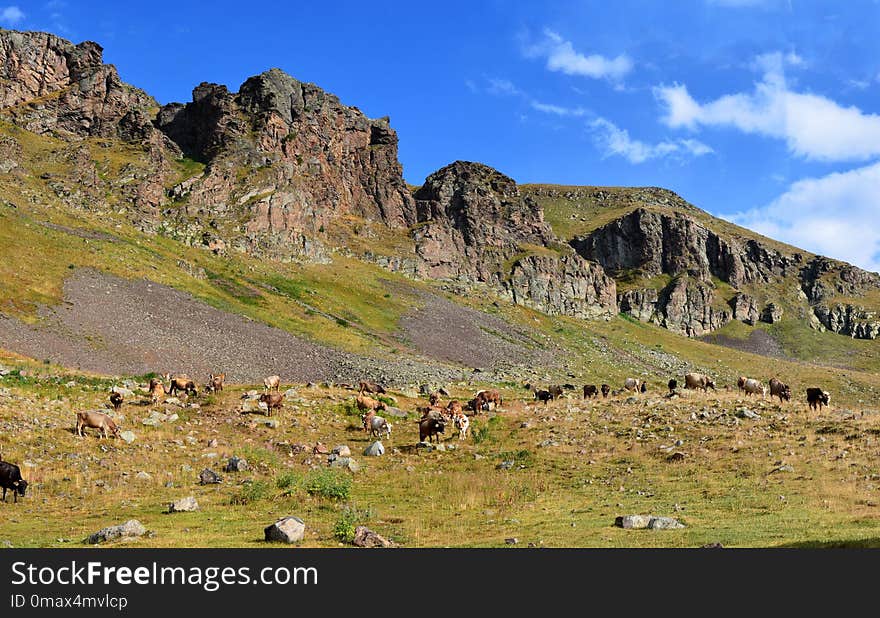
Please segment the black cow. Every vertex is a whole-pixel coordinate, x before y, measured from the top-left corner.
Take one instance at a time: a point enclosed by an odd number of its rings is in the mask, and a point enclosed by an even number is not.
[[[677,380],[673,378],[669,380],[668,385],[669,390],[670,394],[673,394],[676,389],[678,385]]]
[[[6,462],[0,461],[0,485],[3,489],[2,501],[6,503],[6,496],[7,490],[12,490],[14,498],[14,503],[17,503],[17,498],[19,495],[24,497],[28,483],[22,479],[20,472],[20,468],[16,465]]]
[[[553,399],[553,395],[548,390],[540,389],[534,389],[535,400],[543,401],[546,405],[548,401]]]
[[[598,396],[599,392],[598,388],[594,384],[590,384],[583,387],[583,399],[593,398]]]
[[[601,391],[603,398],[607,398],[611,390],[610,385],[606,384],[602,384],[601,387]]]
[[[807,388],[806,391],[807,400],[809,407],[813,410],[819,409],[821,411],[822,406],[828,406],[830,402],[830,394],[826,391],[824,391],[820,388]]]

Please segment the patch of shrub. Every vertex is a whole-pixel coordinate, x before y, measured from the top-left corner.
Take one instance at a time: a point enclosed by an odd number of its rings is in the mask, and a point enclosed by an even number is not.
[[[356,528],[371,517],[372,513],[370,509],[358,509],[357,507],[346,505],[342,510],[334,526],[333,531],[334,536],[343,543],[353,543]]]
[[[238,493],[232,497],[231,504],[236,505],[246,505],[267,498],[270,492],[270,488],[269,484],[263,481],[248,482],[242,485]]]
[[[312,471],[306,478],[304,486],[306,490],[309,494],[333,500],[345,500],[349,499],[352,483],[351,477],[347,474],[338,470],[328,469]]]

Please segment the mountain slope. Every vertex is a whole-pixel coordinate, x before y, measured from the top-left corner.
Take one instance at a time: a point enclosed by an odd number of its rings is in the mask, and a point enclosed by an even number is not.
[[[403,182],[395,134],[387,118],[373,120],[318,88],[273,69],[249,79],[234,93],[216,83],[196,86],[191,103],[159,106],[146,94],[119,81],[114,67],[102,63],[99,44],[72,44],[49,34],[0,31],[0,79],[14,84],[0,108],[0,206],[2,251],[12,258],[0,267],[1,312],[28,325],[61,332],[70,326],[48,317],[72,299],[70,285],[86,272],[159,283],[219,310],[254,320],[341,353],[418,364],[461,375],[475,367],[495,370],[486,380],[512,381],[527,376],[593,375],[597,366],[615,376],[634,369],[662,377],[664,365],[645,365],[623,349],[638,330],[629,318],[659,326],[652,337],[684,353],[680,364],[706,368],[707,348],[680,346],[672,332],[747,346],[757,328],[773,341],[777,355],[863,369],[877,365],[869,349],[850,338],[876,338],[880,327],[872,312],[880,298],[877,275],[769,240],[715,218],[666,190],[522,185],[484,164],[459,161],[438,170],[414,191]],[[605,353],[590,346],[613,326],[619,336]],[[476,323],[476,329],[446,329],[442,320]],[[79,296],[75,311],[88,312],[93,308]],[[615,368],[617,354],[632,364]],[[182,336],[165,326],[162,337]],[[135,371],[135,365],[119,365],[118,371]],[[849,335],[835,339],[822,329]]]

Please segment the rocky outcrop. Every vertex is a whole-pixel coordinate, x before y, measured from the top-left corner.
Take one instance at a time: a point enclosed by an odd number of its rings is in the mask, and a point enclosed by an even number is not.
[[[458,161],[432,174],[415,194],[418,222],[411,232],[419,262],[418,275],[435,279],[455,279],[486,284],[504,293],[514,301],[550,313],[590,318],[613,315],[617,312],[615,283],[599,265],[579,257],[557,239],[543,218],[543,211],[534,200],[521,194],[514,180],[489,167],[478,163]]]
[[[820,324],[827,330],[858,339],[876,339],[880,334],[880,318],[875,311],[867,311],[862,307],[851,305],[836,304],[830,307],[824,303],[814,307],[814,312]]]
[[[403,179],[397,156],[397,137],[387,118],[369,119],[356,108],[343,105],[338,98],[311,84],[301,82],[276,68],[246,80],[237,94],[220,85],[203,83],[193,91],[193,101],[185,105],[175,103],[162,107],[155,123],[189,157],[207,164],[205,173],[171,190],[181,206],[183,233],[195,243],[219,239],[241,251],[278,258],[293,256],[313,259],[325,256],[326,231],[350,216],[395,228],[405,228],[416,222],[415,205]],[[239,227],[224,226],[224,220],[244,221]]]
[[[673,276],[685,274],[708,282],[713,276],[737,288],[748,283],[766,283],[793,273],[802,259],[800,254],[790,257],[750,239],[741,241],[723,238],[689,215],[674,211],[663,212],[639,208],[584,236],[576,237],[569,242],[579,254],[588,259],[596,261],[612,274],[636,269],[649,278],[664,273]]]
[[[565,315],[586,319],[606,317],[616,314],[615,281],[606,275],[600,266],[582,259],[575,255],[556,256],[530,255],[516,261],[505,287],[513,302],[529,306],[553,315]]]
[[[114,66],[103,64],[101,45],[88,41],[75,45],[49,33],[0,30],[0,110],[0,114],[26,129],[38,134],[55,133],[82,136],[116,137],[129,141],[146,141],[153,131],[151,120],[157,103],[145,93],[122,82]]]
[[[692,337],[698,337],[719,328],[731,320],[731,313],[725,309],[716,308],[713,304],[715,298],[714,289],[710,284],[687,277],[679,277],[660,293],[658,304],[661,308],[657,320],[658,324],[672,331]]]
[[[716,307],[715,290],[711,284],[684,275],[675,279],[661,291],[650,288],[628,290],[618,296],[620,311],[628,314],[641,321],[656,324],[677,333],[692,337],[699,337],[721,327],[732,319],[732,313],[725,308]]]
[[[738,293],[733,297],[729,303],[733,311],[732,318],[753,326],[759,321],[760,315],[758,308],[758,304],[755,298],[745,293]]]
[[[628,290],[618,295],[618,303],[621,312],[628,314],[643,322],[650,322],[654,320],[659,299],[658,290],[651,288],[639,289]]]

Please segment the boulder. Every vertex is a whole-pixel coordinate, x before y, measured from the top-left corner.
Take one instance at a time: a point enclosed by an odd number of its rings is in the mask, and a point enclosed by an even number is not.
[[[380,548],[392,547],[395,545],[392,542],[364,526],[358,526],[355,530],[355,534],[353,542],[354,546],[369,548]]]
[[[339,457],[351,457],[351,452],[350,448],[346,445],[338,445],[332,449],[331,453]]]
[[[676,529],[686,527],[676,519],[668,517],[660,517],[652,515],[626,515],[624,516],[618,516],[615,521],[615,526],[627,529]]]
[[[293,516],[289,516],[278,520],[274,523],[264,529],[265,541],[270,542],[277,542],[290,544],[299,542],[303,540],[305,531],[305,524],[300,518]]]
[[[121,524],[104,528],[92,534],[86,539],[86,543],[91,544],[95,544],[127,538],[136,538],[145,535],[148,530],[137,520],[133,519]]]
[[[218,484],[222,482],[221,477],[216,473],[210,469],[206,468],[199,475],[199,480],[200,484],[204,485],[211,484]]]
[[[356,472],[360,470],[360,466],[357,461],[350,457],[339,457],[331,456],[333,458],[329,461],[331,467],[347,469],[352,472]]]
[[[382,456],[385,452],[385,448],[381,441],[375,441],[367,447],[363,452],[364,456]]]
[[[134,433],[131,430],[127,430],[120,433],[119,436],[122,440],[129,444],[135,441],[136,437]]]
[[[196,500],[193,496],[188,496],[169,504],[168,513],[186,512],[190,512],[198,510],[199,506]]]
[[[233,472],[241,472],[248,471],[250,468],[248,462],[244,459],[233,455],[228,461],[225,467],[224,466],[224,471],[228,473]]]

